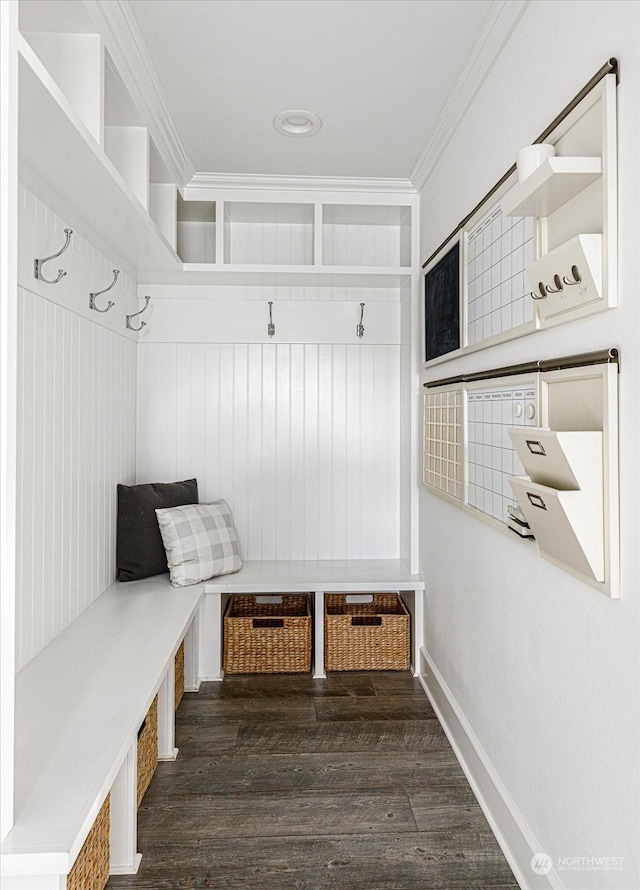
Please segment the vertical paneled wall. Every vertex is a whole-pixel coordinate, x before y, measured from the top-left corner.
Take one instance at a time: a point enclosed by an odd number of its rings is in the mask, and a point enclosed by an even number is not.
[[[19,292],[18,492],[18,667],[23,666],[103,592],[115,577],[116,482],[134,480],[136,344],[22,288]]]
[[[222,344],[140,343],[138,359],[138,482],[198,477],[201,502],[224,497],[232,507],[243,551],[246,559],[300,559],[399,558],[400,542],[400,345],[284,343]]]
[[[43,256],[61,246],[60,234],[64,223],[30,193],[21,188],[21,258],[18,295],[17,512],[17,601],[16,662],[19,670],[69,624],[115,580],[116,483],[135,481],[136,409],[136,341],[125,334],[123,314],[138,302],[126,272],[121,276],[125,284],[112,292],[117,306],[106,315],[88,310],[88,293],[96,281],[108,283],[112,263],[75,229],[70,249],[52,268],[64,267],[68,273],[60,285],[46,285],[33,279],[33,256]]]

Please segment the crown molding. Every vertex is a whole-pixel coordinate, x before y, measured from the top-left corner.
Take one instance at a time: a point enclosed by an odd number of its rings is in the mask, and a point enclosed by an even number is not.
[[[417,191],[421,191],[431,175],[437,163],[460,124],[472,102],[492,69],[499,55],[529,4],[531,0],[495,0],[480,32],[427,141],[418,158],[410,175],[410,179]]]
[[[235,174],[197,172],[186,185],[191,188],[242,189],[261,190],[283,190],[384,193],[416,194],[416,189],[409,179],[308,176]]]
[[[166,97],[136,21],[126,0],[83,0],[84,6],[94,25],[102,36],[110,56],[137,109],[148,127],[160,156],[174,182],[182,184],[188,181],[194,173],[194,167],[174,119],[170,111]]]

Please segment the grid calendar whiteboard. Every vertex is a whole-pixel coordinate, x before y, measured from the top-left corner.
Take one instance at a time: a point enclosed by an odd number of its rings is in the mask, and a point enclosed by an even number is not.
[[[532,383],[504,386],[468,391],[467,396],[468,466],[468,481],[467,504],[503,522],[507,522],[507,506],[518,504],[507,479],[508,475],[524,475],[525,471],[507,433],[509,427],[539,425],[534,387]],[[535,416],[530,419],[526,414],[535,411]]]
[[[534,219],[530,217],[504,217],[499,202],[466,234],[467,256],[466,268],[467,288],[467,300],[466,343],[470,345],[533,321],[533,303],[525,272],[525,267],[534,260]]]

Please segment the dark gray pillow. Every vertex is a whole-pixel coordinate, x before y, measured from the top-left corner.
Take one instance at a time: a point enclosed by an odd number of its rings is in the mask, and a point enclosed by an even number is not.
[[[132,581],[168,572],[167,558],[155,510],[198,503],[197,479],[172,483],[152,483],[129,486],[118,484],[117,551],[118,577],[120,581]]]

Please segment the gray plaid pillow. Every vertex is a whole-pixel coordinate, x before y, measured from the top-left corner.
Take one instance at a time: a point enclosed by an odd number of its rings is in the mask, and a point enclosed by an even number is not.
[[[219,500],[209,504],[199,504],[155,510],[166,552],[171,582],[174,587],[187,586],[217,576],[239,571],[242,567],[235,530],[230,509],[225,500]]]

